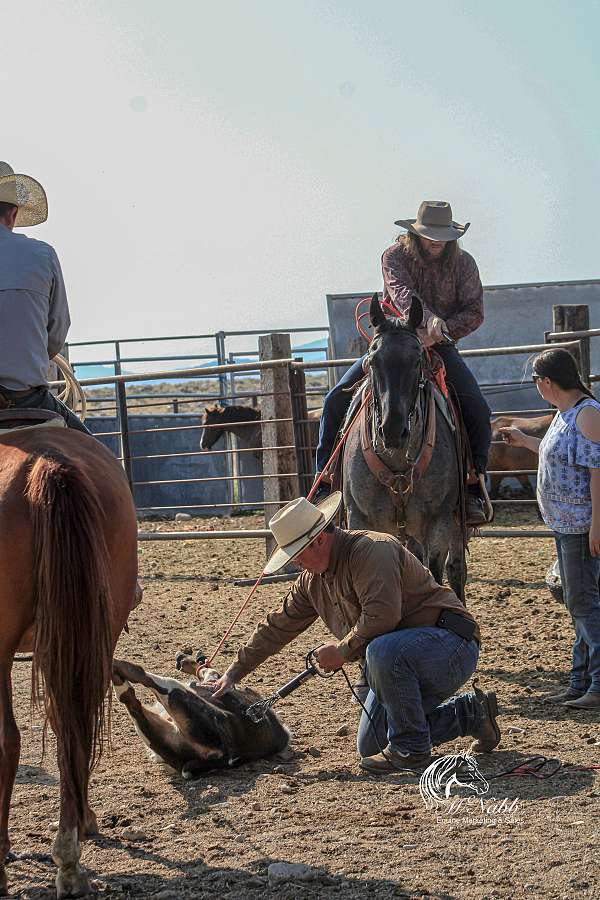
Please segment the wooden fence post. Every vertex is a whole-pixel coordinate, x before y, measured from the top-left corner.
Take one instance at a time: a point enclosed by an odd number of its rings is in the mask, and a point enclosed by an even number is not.
[[[553,332],[565,332],[589,330],[589,305],[553,305]],[[586,386],[590,387],[590,373],[591,369],[590,354],[590,338],[579,338],[579,348],[576,354],[582,380]]]
[[[313,482],[314,472],[310,442],[306,389],[305,371],[298,367],[292,367],[290,371],[290,383],[291,389],[294,436],[298,466],[299,487],[302,494],[307,495]]]
[[[298,464],[294,434],[292,402],[292,391],[290,365],[261,368],[261,427],[263,447],[287,448],[263,451],[263,476],[277,476],[263,479],[265,504],[264,513],[266,523],[283,504],[299,496]],[[259,356],[261,361],[291,358],[291,342],[289,334],[272,333],[259,336]],[[271,554],[274,547],[273,538],[266,538],[267,556]]]

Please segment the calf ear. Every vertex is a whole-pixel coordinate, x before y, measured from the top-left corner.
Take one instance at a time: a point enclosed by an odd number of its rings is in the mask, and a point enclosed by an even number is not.
[[[423,319],[423,304],[418,294],[413,293],[407,323],[408,327],[414,330],[421,326]]]
[[[386,318],[381,308],[377,293],[375,293],[372,298],[369,311],[370,320],[374,329],[386,324]]]

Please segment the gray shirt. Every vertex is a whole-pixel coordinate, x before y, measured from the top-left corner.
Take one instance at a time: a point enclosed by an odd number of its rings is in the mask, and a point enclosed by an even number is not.
[[[0,224],[0,386],[12,390],[21,390],[47,384],[48,361],[60,351],[65,341],[70,324],[69,310],[61,268],[55,251],[50,245],[15,232]]]

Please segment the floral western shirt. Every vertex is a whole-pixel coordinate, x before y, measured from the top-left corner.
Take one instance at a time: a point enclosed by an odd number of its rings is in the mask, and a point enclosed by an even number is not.
[[[592,508],[590,488],[590,468],[600,468],[600,444],[584,437],[576,423],[578,414],[588,405],[600,410],[600,403],[590,398],[581,401],[566,411],[557,413],[539,446],[539,457],[537,487],[537,498],[542,516],[548,527],[561,534],[581,534],[589,531],[592,515]]]
[[[483,302],[483,290],[477,265],[470,254],[460,248],[455,267],[449,270],[436,260],[432,261],[415,257],[400,240],[385,250],[382,257],[383,289],[383,299],[395,306],[404,317],[408,314],[413,292],[419,295],[424,305],[424,326],[432,315],[438,316],[445,321],[448,332],[455,341],[473,332],[480,326],[484,319]]]

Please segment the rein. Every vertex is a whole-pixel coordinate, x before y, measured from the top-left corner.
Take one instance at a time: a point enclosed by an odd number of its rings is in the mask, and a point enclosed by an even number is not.
[[[430,361],[429,352],[421,346],[419,361],[419,376],[415,393],[408,417],[408,437],[405,450],[406,460],[408,467],[402,472],[394,471],[376,452],[377,435],[382,436],[382,428],[380,406],[372,375],[370,352],[367,356],[365,370],[369,376],[373,410],[372,421],[369,421],[366,409],[361,416],[361,448],[368,467],[377,480],[390,490],[397,505],[403,505],[411,495],[415,481],[419,480],[426,471],[431,460],[435,443],[436,423],[435,398],[432,384],[425,376],[423,361],[424,356]],[[415,417],[419,409],[423,409],[424,415],[421,442],[413,457],[409,452]],[[406,334],[421,344],[417,335],[407,330]],[[425,399],[421,403],[421,397],[425,391]],[[369,423],[371,427],[369,434]]]

